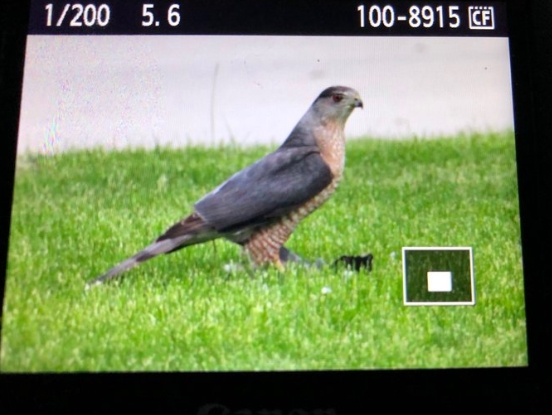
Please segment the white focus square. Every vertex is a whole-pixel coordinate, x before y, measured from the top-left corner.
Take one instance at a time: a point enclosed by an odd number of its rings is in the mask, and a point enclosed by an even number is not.
[[[452,273],[449,271],[428,271],[427,274],[427,286],[429,292],[448,292],[452,291]]]

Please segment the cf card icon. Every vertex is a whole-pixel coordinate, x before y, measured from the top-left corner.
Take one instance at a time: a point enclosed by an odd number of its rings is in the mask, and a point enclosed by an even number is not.
[[[477,30],[493,30],[495,27],[494,12],[494,8],[491,6],[469,6],[469,28]]]

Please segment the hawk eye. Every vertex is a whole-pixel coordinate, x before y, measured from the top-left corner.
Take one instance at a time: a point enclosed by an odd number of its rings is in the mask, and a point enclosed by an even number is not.
[[[342,94],[336,94],[332,95],[332,100],[336,103],[338,103],[342,101],[344,97]]]

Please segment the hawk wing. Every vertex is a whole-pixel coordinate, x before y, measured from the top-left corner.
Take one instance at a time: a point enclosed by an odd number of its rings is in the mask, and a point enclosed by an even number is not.
[[[241,171],[237,173],[195,204],[195,210],[205,221],[219,232],[229,232],[247,226],[259,225],[273,220],[290,212],[315,196],[331,183],[333,177],[330,169],[321,156],[318,147],[313,146],[296,147],[282,147]]]

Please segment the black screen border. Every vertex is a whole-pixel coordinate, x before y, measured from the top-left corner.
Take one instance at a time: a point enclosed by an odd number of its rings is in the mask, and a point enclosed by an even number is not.
[[[546,271],[550,235],[542,231],[549,220],[550,205],[543,196],[550,191],[550,134],[552,130],[550,73],[551,69],[552,8],[548,1],[508,1],[508,20],[514,94],[516,141],[521,209],[529,356],[529,366],[524,368],[395,370],[317,372],[231,373],[23,374],[0,374],[1,404],[6,413],[21,412],[25,409],[51,411],[63,409],[96,412],[112,411],[116,403],[128,410],[142,410],[144,403],[150,402],[160,410],[170,408],[186,414],[195,414],[202,405],[215,403],[230,409],[215,412],[228,415],[246,407],[252,415],[266,408],[283,413],[315,413],[315,409],[333,410],[335,414],[367,413],[375,408],[375,403],[387,403],[392,408],[433,410],[481,408],[480,398],[484,398],[484,407],[505,408],[521,404],[527,413],[535,411],[548,400],[550,357],[550,323],[546,317],[551,298],[550,280]],[[29,6],[28,1],[8,0],[1,4],[0,94],[4,145],[2,171],[2,209],[0,266],[6,270],[7,251],[23,68]],[[0,292],[3,298],[6,277],[3,271]]]

